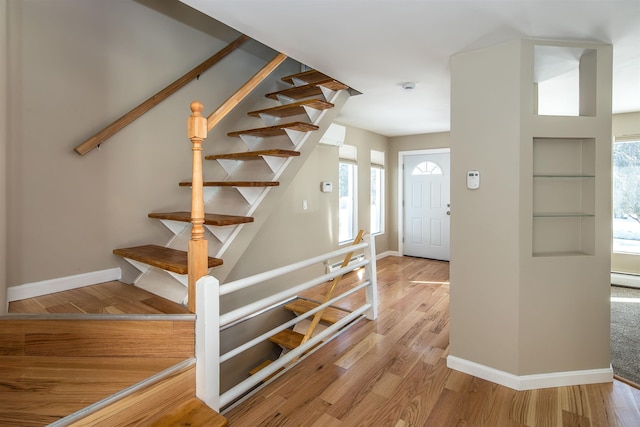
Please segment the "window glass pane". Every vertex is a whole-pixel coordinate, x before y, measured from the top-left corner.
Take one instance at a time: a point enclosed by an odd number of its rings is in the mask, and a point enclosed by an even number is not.
[[[355,239],[355,231],[357,227],[356,180],[357,172],[357,168],[356,164],[340,162],[339,165],[339,242],[342,243]]]
[[[370,208],[371,222],[371,234],[378,234],[384,232],[384,195],[383,191],[384,187],[384,169],[377,167],[371,167],[371,204]]]
[[[442,175],[443,173],[441,167],[437,163],[430,161],[426,161],[417,165],[412,172],[412,175]]]
[[[634,141],[622,141],[614,143],[613,162],[613,252],[640,254],[640,140]]]

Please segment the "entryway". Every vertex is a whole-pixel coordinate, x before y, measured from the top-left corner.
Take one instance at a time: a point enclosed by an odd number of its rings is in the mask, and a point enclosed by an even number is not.
[[[406,152],[400,152],[400,160],[403,166],[402,179],[402,191],[403,199],[401,216],[404,226],[399,228],[403,234],[401,245],[404,255],[448,261],[450,257],[450,149],[437,149]]]

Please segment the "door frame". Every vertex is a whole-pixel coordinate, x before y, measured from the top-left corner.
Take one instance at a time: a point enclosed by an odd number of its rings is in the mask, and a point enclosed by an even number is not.
[[[404,200],[404,172],[403,165],[405,156],[418,155],[443,154],[450,154],[450,148],[437,148],[433,149],[425,149],[401,151],[398,152],[398,163],[397,167],[398,173],[398,193],[397,202],[398,222],[397,227],[398,233],[398,250],[399,256],[404,256],[404,244],[403,240],[404,236],[404,208],[403,204]]]

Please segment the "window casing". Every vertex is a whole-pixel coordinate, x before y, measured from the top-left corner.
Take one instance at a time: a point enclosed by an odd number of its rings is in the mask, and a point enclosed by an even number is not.
[[[338,229],[339,227],[338,239],[340,244],[349,242],[355,238],[358,227],[357,220],[357,151],[355,146],[342,145],[339,149],[340,160],[339,161],[339,208]]]
[[[371,186],[370,203],[370,230],[371,234],[380,234],[384,233],[385,217],[385,192],[384,194],[385,185],[384,152],[371,150],[371,173],[370,182]]]
[[[640,255],[640,137],[629,139],[619,139],[614,143],[613,154],[613,252]]]

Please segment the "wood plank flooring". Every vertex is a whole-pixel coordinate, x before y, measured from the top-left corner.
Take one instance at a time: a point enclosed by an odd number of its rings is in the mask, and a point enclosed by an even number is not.
[[[1,320],[0,347],[0,426],[44,426],[152,376],[193,356],[193,320],[177,321],[164,320],[144,321],[112,321],[84,320],[70,328],[63,325],[72,324],[73,320],[41,320],[42,325],[31,328],[34,320]],[[42,314],[189,314],[186,308],[136,287],[119,282],[110,282],[18,301],[10,302],[9,313]],[[149,347],[147,352],[141,351],[148,342],[150,337],[157,347]],[[174,347],[167,346],[167,342],[159,343],[156,338],[164,339],[164,335]],[[27,331],[25,324],[31,325]]]
[[[446,368],[449,342],[449,300],[448,263],[407,257],[388,257],[378,261],[379,317],[376,321],[361,321],[246,401],[225,413],[230,426],[311,426],[334,427],[372,426],[379,427],[430,426],[438,427],[459,426],[517,427],[530,426],[594,426],[613,427],[640,426],[640,391],[618,381],[607,384],[565,387],[519,392]],[[349,287],[356,281],[353,276],[345,278],[340,287]],[[320,300],[323,293],[313,290],[304,296]],[[354,305],[352,300],[341,304],[347,309]]]
[[[14,301],[9,304],[9,313],[24,313],[35,314],[58,313],[71,314],[75,313],[94,314],[189,314],[188,310],[183,306],[160,297],[134,286],[117,281],[104,283],[22,300]]]
[[[183,358],[121,358],[109,357],[105,358],[87,357],[25,357],[3,356],[0,359],[0,426],[44,426],[126,388],[184,360]]]

